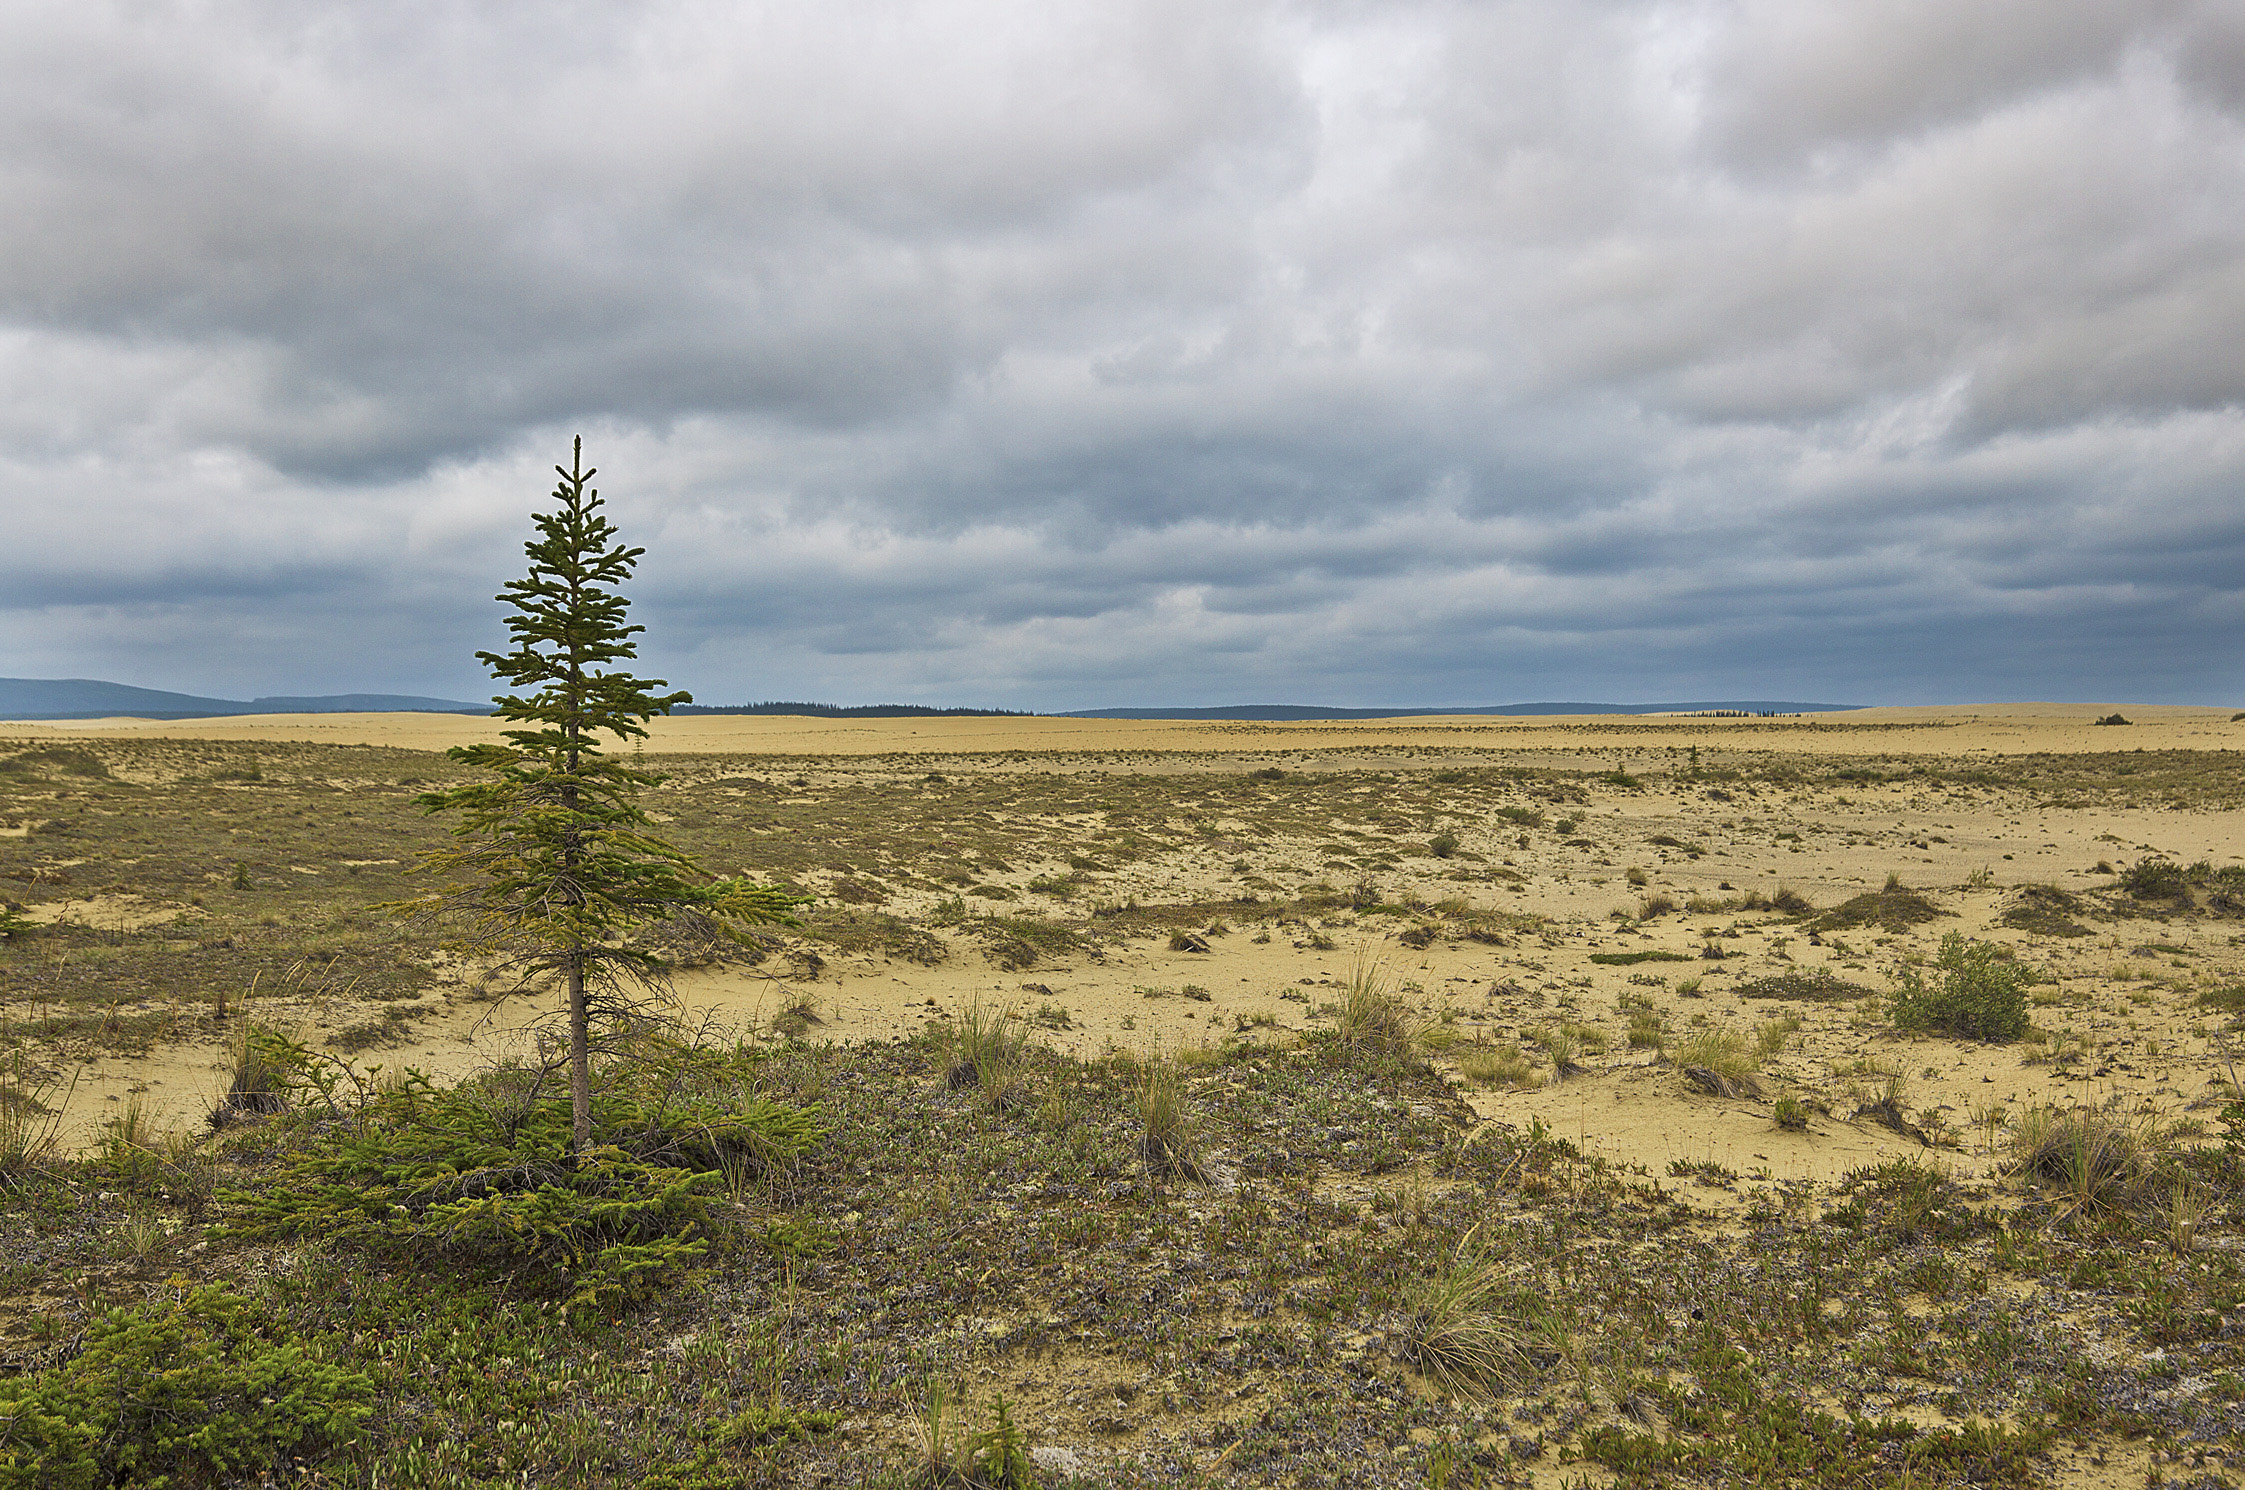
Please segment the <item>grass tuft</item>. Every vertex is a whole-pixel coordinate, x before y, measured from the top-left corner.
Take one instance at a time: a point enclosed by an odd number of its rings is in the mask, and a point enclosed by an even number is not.
[[[1346,1051],[1400,1058],[1443,1043],[1438,1023],[1410,1007],[1400,996],[1389,990],[1378,966],[1359,959],[1335,1012],[1334,1038]]]
[[[272,1031],[245,1022],[231,1042],[227,1088],[219,1097],[209,1118],[213,1127],[221,1127],[238,1117],[276,1113],[285,1109],[290,1078],[289,1065]]]
[[[2014,1171],[2055,1197],[2062,1213],[2085,1219],[2118,1209],[2138,1197],[2151,1172],[2160,1139],[2154,1120],[2133,1121],[2093,1107],[2029,1109],[2014,1125],[2011,1147]]]
[[[40,1171],[54,1156],[58,1144],[62,1102],[55,1101],[60,1079],[40,1072],[28,1063],[22,1049],[17,1049],[0,1069],[0,1184],[15,1186]]]
[[[1406,1286],[1401,1353],[1418,1370],[1451,1392],[1480,1396],[1525,1377],[1532,1366],[1519,1320],[1499,1307],[1504,1291],[1503,1273],[1474,1248],[1475,1234],[1468,1232],[1447,1264],[1432,1276]]]
[[[1757,1075],[1761,1059],[1753,1042],[1733,1028],[1714,1027],[1692,1035],[1677,1047],[1673,1060],[1686,1079],[1705,1092],[1726,1098],[1759,1097],[1761,1088]]]
[[[1201,1155],[1201,1141],[1184,1099],[1183,1071],[1175,1060],[1157,1057],[1145,1063],[1135,1093],[1141,1131],[1138,1142],[1139,1153],[1149,1172],[1158,1178],[1179,1178],[1202,1184],[1210,1177]]]
[[[989,1005],[971,998],[950,1029],[946,1085],[954,1091],[974,1087],[993,1105],[1007,1105],[1021,1098],[1030,1026],[1015,1007]]]

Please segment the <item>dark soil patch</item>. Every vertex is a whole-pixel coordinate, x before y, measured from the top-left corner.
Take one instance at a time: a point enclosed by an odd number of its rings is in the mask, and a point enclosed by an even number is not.
[[[2072,937],[2091,935],[2090,929],[2071,918],[2081,913],[2083,906],[2079,898],[2054,886],[2021,886],[2016,903],[2004,911],[1998,919],[2003,926],[2042,935]]]
[[[1810,924],[1810,929],[1819,932],[1847,930],[1874,926],[1890,933],[1901,933],[1916,925],[1952,914],[1917,892],[1901,887],[1858,895],[1825,912]]]
[[[1875,990],[1845,980],[1825,969],[1791,970],[1754,980],[1739,987],[1738,996],[1749,999],[1785,999],[1822,1002],[1851,1000],[1872,995]]]

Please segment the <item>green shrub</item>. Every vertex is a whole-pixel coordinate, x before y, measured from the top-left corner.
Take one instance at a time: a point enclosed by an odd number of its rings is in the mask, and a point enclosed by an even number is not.
[[[2170,860],[2146,859],[2137,862],[2121,873],[2119,883],[2134,899],[2143,900],[2187,901],[2190,897],[2184,869]]]
[[[546,1094],[543,1076],[512,1069],[454,1088],[438,1090],[416,1071],[316,1137],[258,1192],[226,1195],[240,1217],[227,1230],[251,1237],[313,1237],[392,1256],[492,1270],[565,1297],[572,1315],[639,1301],[707,1250],[711,1194],[797,1159],[825,1136],[818,1113],[738,1093],[749,1058],[679,1050],[605,1082],[593,1099],[594,1145],[571,1162],[572,1114],[566,1093]]]
[[[325,1361],[269,1324],[265,1309],[222,1286],[208,1285],[181,1292],[168,1300],[108,1311],[89,1326],[79,1353],[61,1368],[0,1382],[0,1490],[89,1490],[106,1486],[242,1483],[356,1437],[372,1388],[368,1378]]]
[[[2002,949],[1990,943],[1969,941],[1957,932],[1946,936],[1933,966],[1935,976],[1930,982],[1919,969],[1905,968],[1891,1002],[1892,1021],[1901,1028],[1936,1031],[1961,1038],[1996,1041],[2016,1040],[2028,1032],[2026,987],[2036,979],[2028,968],[2002,960]]]

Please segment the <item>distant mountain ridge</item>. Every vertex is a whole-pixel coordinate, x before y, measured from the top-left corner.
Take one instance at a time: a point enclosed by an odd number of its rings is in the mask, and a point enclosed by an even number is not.
[[[1546,702],[1483,706],[1367,708],[1357,709],[1283,705],[1241,705],[1200,708],[1117,708],[1077,711],[1061,716],[1074,718],[1272,721],[1353,720],[1406,717],[1459,716],[1619,715],[1720,712],[1752,715],[1842,712],[1864,705],[1758,700],[1733,700],[1644,704],[1613,704],[1574,702]]]
[[[670,711],[672,715],[781,716],[837,718],[954,717],[1035,717],[1034,711],[891,704],[849,706],[817,703],[776,701],[741,705],[680,705]]]
[[[490,705],[416,696],[379,694],[352,694],[317,696],[269,696],[247,701],[210,698],[88,679],[0,679],[0,719],[30,721],[120,717],[187,719],[257,714],[318,713],[433,712],[486,715],[492,712]]]
[[[175,720],[257,714],[424,712],[490,715],[490,705],[411,695],[367,694],[261,697],[247,701],[212,698],[88,679],[0,679],[0,720],[41,721],[117,717]],[[1718,712],[1755,715],[1839,712],[1862,705],[1762,700],[1728,700],[1672,703],[1628,704],[1545,702],[1482,706],[1357,708],[1268,704],[1175,708],[1122,707],[1073,711],[1044,717],[1135,720],[1286,721],[1351,720],[1439,716],[1629,715]],[[741,705],[687,705],[673,711],[683,715],[779,715],[838,718],[931,717],[1035,717],[1036,711],[889,704],[847,705],[776,701]]]

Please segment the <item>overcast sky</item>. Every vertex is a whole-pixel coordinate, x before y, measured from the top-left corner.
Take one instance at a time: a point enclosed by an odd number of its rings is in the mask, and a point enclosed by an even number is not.
[[[780,698],[1067,707],[1272,701],[1365,705],[1751,697],[1876,702],[2060,699],[2245,703],[2245,0],[1561,0],[1271,5],[1185,0],[757,4],[80,0],[0,9],[0,675],[84,676],[226,696],[373,690],[488,697],[473,651],[501,641],[497,593],[578,432],[617,522],[647,553],[632,593],[647,670],[714,702]]]

